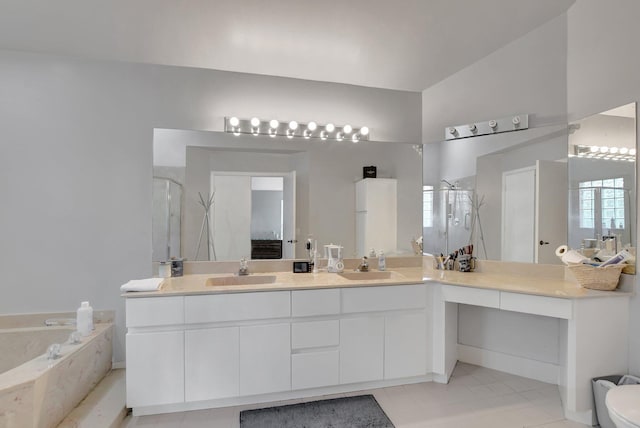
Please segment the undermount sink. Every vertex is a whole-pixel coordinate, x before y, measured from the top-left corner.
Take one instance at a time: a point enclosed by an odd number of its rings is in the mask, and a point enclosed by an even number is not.
[[[389,271],[368,271],[364,272],[356,271],[352,271],[350,272],[344,272],[337,274],[342,277],[349,280],[370,280],[391,279],[393,272]]]
[[[231,276],[215,277],[207,279],[206,284],[208,286],[219,286],[242,285],[267,284],[274,283],[276,279],[276,275],[251,275],[241,276],[235,275]]]

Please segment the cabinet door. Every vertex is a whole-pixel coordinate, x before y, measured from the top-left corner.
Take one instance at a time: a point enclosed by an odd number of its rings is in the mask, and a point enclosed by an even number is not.
[[[240,327],[240,395],[249,395],[291,390],[291,355],[290,324],[282,324]]]
[[[132,407],[159,405],[184,402],[184,331],[179,331],[132,334],[126,334],[127,365],[126,376],[127,406]]]
[[[198,330],[189,330],[185,332],[185,401],[191,401],[206,400],[238,396],[239,392],[239,327],[228,327],[226,328],[214,328]]]
[[[391,315],[385,317],[385,342],[384,375],[385,379],[390,379],[426,375],[428,362],[427,343],[428,338],[426,312],[419,313]]]
[[[340,384],[378,380],[383,378],[384,325],[384,317],[380,316],[376,317],[370,316],[345,319],[340,320]]]

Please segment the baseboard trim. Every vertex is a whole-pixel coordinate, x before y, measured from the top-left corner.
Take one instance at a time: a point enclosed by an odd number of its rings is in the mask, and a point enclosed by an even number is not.
[[[558,384],[559,366],[550,363],[542,362],[521,357],[488,350],[465,345],[458,344],[457,347],[459,361],[492,369],[553,384]]]

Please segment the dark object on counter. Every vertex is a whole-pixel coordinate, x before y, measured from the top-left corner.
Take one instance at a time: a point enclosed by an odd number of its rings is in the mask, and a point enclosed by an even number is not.
[[[376,178],[377,176],[377,167],[375,166],[364,166],[363,169],[363,178]]]
[[[312,268],[312,264],[310,262],[306,261],[294,261],[293,264],[293,273],[307,273],[311,272]]]
[[[183,276],[183,265],[184,259],[172,259],[170,260],[171,266],[171,277],[179,277]]]
[[[251,240],[251,259],[282,259],[282,240]]]

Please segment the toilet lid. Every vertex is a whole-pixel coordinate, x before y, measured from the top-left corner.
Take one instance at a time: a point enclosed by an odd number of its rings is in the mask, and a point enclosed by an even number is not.
[[[608,409],[632,424],[640,427],[640,385],[623,385],[609,390],[606,396],[606,404]]]

